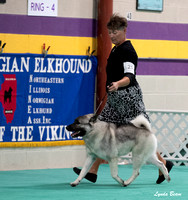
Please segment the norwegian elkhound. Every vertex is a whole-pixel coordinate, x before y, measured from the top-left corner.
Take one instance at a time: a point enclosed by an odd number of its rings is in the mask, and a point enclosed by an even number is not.
[[[66,129],[71,132],[72,139],[73,138],[81,136],[85,142],[86,150],[87,154],[87,158],[79,176],[75,181],[71,183],[71,186],[77,186],[87,173],[97,157],[101,158],[109,162],[112,177],[122,186],[126,186],[133,182],[138,175],[141,167],[146,161],[156,166],[161,170],[164,175],[165,179],[169,182],[170,178],[167,170],[164,164],[160,161],[158,159],[156,155],[157,147],[157,140],[155,136],[151,131],[151,126],[147,119],[142,115],[139,116],[133,120],[127,125],[118,126],[112,123],[108,123],[103,121],[98,120],[94,114],[89,114],[76,118],[73,124],[67,126]],[[118,157],[128,154],[130,152],[132,152],[133,173],[131,177],[127,180],[122,180],[118,175]]]

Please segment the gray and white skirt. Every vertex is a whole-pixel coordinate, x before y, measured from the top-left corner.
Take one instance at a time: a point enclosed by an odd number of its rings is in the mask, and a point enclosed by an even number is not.
[[[128,88],[109,93],[108,94],[107,101],[104,108],[98,117],[99,120],[114,123],[119,125],[123,124],[127,124],[128,122],[132,120],[136,117],[141,114],[145,116],[148,120],[149,122],[149,118],[145,110],[145,106],[143,101],[143,97],[141,89],[139,85],[135,85],[137,86],[132,86]]]

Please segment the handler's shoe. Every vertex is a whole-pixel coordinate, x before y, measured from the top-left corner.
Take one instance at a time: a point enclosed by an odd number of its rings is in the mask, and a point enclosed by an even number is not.
[[[171,161],[166,161],[166,167],[168,171],[169,173],[174,165]],[[165,179],[164,175],[160,175],[157,180],[156,183],[158,184],[162,183]]]
[[[84,178],[90,181],[91,182],[95,183],[97,179],[97,175],[93,173],[88,172]],[[82,170],[76,167],[74,167],[73,170],[77,175],[79,175],[81,171]]]

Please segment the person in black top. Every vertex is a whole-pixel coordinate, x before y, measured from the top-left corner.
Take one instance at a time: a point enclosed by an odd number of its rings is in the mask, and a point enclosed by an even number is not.
[[[150,121],[148,116],[146,113],[141,89],[136,79],[136,73],[138,57],[136,52],[130,41],[126,39],[127,22],[126,18],[124,18],[118,15],[113,15],[107,25],[108,30],[111,41],[115,45],[112,49],[107,62],[106,70],[107,76],[106,87],[108,95],[107,97],[107,101],[104,108],[98,117],[99,120],[114,123],[118,125],[126,124],[141,114],[143,115]],[[99,166],[103,161],[98,158],[91,168],[89,172],[85,177],[87,179],[92,182],[96,182],[97,178],[97,174]],[[160,161],[164,162],[169,172],[174,164],[169,161],[163,159],[157,151],[157,155]],[[165,180],[165,178],[159,170],[159,177],[156,183],[159,184]],[[76,172],[75,173],[79,174],[81,170],[76,167],[72,169]]]
[[[137,63],[138,57],[134,48],[129,40],[125,40],[120,44],[115,46],[112,50],[108,59],[106,68],[107,78],[106,85],[108,93],[107,103],[106,103],[105,107],[101,113],[98,118],[103,121],[110,122],[121,125],[122,124],[126,124],[135,118],[142,113],[149,121],[149,118],[145,111],[145,106],[143,101],[142,92],[138,83],[136,79],[136,73]],[[109,29],[109,34],[113,42],[115,37],[118,30],[113,30],[115,31]],[[125,35],[124,31],[120,29],[121,34]]]

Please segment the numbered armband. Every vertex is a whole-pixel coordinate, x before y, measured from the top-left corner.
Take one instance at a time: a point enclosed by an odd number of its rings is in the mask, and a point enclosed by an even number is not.
[[[124,69],[124,73],[128,73],[135,74],[135,65],[131,62],[124,62],[123,65]]]

